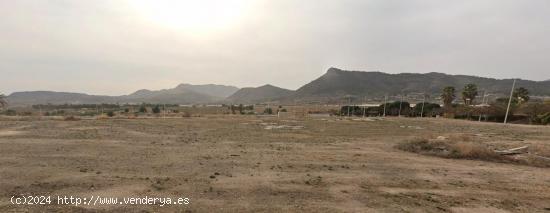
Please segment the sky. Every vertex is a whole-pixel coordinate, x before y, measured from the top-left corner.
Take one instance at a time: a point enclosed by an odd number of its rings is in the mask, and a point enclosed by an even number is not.
[[[123,95],[142,89],[160,89],[171,88],[181,83],[233,85],[239,87],[253,87],[270,84],[290,89],[296,89],[322,75],[330,66],[348,70],[377,71],[392,73],[420,73],[437,72],[499,78],[520,78],[534,80],[550,80],[550,1],[544,0],[279,0],[95,0],[88,1],[78,0],[0,0],[0,93],[8,94],[18,91],[46,90],[76,92],[103,95]]]

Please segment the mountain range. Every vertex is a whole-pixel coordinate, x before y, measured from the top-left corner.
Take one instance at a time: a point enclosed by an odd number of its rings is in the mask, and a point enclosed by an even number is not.
[[[143,103],[197,104],[216,103],[244,103],[249,104],[267,102],[273,102],[290,103],[294,102],[307,103],[315,102],[319,103],[334,103],[345,97],[378,98],[385,96],[394,96],[418,93],[426,93],[435,98],[445,86],[454,86],[457,90],[457,97],[464,86],[469,83],[477,84],[480,93],[485,92],[494,96],[506,96],[510,91],[513,79],[497,79],[463,75],[451,75],[433,72],[424,74],[412,73],[391,74],[380,72],[346,71],[336,68],[329,68],[325,74],[296,90],[290,90],[274,86],[269,84],[258,87],[239,88],[232,86],[217,85],[213,84],[201,85],[181,84],[174,88],[159,90],[150,90],[142,89],[128,95],[116,96],[103,96],[74,93],[43,91],[17,92],[10,94],[7,98],[8,103],[13,106],[40,104],[66,104],[123,103]],[[517,87],[526,87],[532,95],[543,96],[550,96],[550,81],[517,80]]]
[[[425,93],[432,97],[437,97],[441,92],[444,87],[451,86],[456,88],[458,98],[463,87],[467,84],[471,83],[476,84],[480,95],[484,92],[493,96],[502,96],[506,97],[510,92],[513,83],[513,79],[497,79],[463,75],[452,75],[434,72],[425,74],[411,73],[391,74],[380,72],[347,71],[335,68],[330,68],[325,74],[311,82],[303,86],[296,91],[290,99],[308,102],[309,101],[332,102],[339,100],[346,96],[373,98],[380,98],[386,95],[391,96],[395,96],[419,93]],[[534,81],[517,79],[516,87],[524,87],[528,89],[532,95],[550,96],[550,81]]]
[[[20,106],[38,104],[85,104],[108,103],[155,103],[178,104],[211,103],[221,102],[230,95],[236,92],[239,88],[233,86],[217,85],[213,84],[201,85],[181,84],[174,88],[159,90],[152,90],[142,89],[128,95],[116,96],[108,96],[90,95],[82,93],[52,92],[54,91],[38,91],[16,92],[6,97],[8,102],[11,106]]]

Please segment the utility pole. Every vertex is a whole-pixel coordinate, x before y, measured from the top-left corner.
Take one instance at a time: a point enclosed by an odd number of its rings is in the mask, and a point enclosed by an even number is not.
[[[401,99],[399,107],[398,117],[401,117],[401,111],[402,109],[403,97],[404,99],[403,95],[401,95]]]
[[[426,95],[424,93],[423,95],[423,99],[421,111],[421,119],[423,116],[425,103],[426,99]]]
[[[507,121],[510,108],[512,100],[513,93],[515,88],[516,80],[515,78],[512,86],[512,89],[510,93],[510,96],[508,104],[506,113],[505,117],[504,124],[507,124]]]
[[[343,105],[343,99],[341,99],[338,101],[339,107],[339,115],[341,118],[343,114],[342,110],[343,112],[343,107],[342,109]]]
[[[385,95],[384,100],[384,106],[383,117],[387,116],[386,115],[386,111],[387,99],[387,95]]]
[[[351,109],[350,110],[351,102],[351,96],[349,96],[348,112],[348,117],[351,117],[350,111]]]
[[[486,95],[486,90],[484,90],[482,102],[482,106],[480,107],[484,107]],[[481,122],[482,117],[480,112],[479,118],[479,122]]]
[[[363,114],[363,118],[366,117],[366,106],[367,108],[366,103],[366,99],[367,99],[365,95],[364,99]]]
[[[163,119],[167,118],[166,117],[166,105],[164,102],[163,107]]]

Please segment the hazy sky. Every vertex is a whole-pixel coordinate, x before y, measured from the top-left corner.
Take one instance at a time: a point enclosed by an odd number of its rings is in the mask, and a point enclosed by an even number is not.
[[[499,78],[522,78],[534,80],[550,80],[550,1],[546,0],[327,0],[200,0],[195,1],[175,0],[74,0],[70,1],[58,0],[39,1],[35,0],[0,0],[0,93],[35,90],[74,91],[96,94],[121,95],[143,88],[152,89],[170,88],[180,83],[204,84],[211,83],[240,86],[258,86],[268,83],[291,89],[295,89],[321,75],[330,67],[354,70],[377,70],[390,73],[413,72],[438,72],[474,75]]]

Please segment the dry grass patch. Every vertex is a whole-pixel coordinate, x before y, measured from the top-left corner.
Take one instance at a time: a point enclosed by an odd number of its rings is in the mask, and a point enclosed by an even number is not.
[[[497,149],[480,142],[475,142],[469,139],[467,140],[456,140],[456,138],[441,140],[435,139],[417,138],[397,145],[396,148],[406,151],[420,154],[447,158],[460,159],[479,160],[504,163],[512,163],[540,167],[550,167],[550,158],[541,157],[550,155],[550,149],[544,146],[530,147],[528,152],[521,154],[508,155],[495,152]]]
[[[80,118],[73,116],[67,116],[62,119],[65,121],[79,121],[80,119]]]

